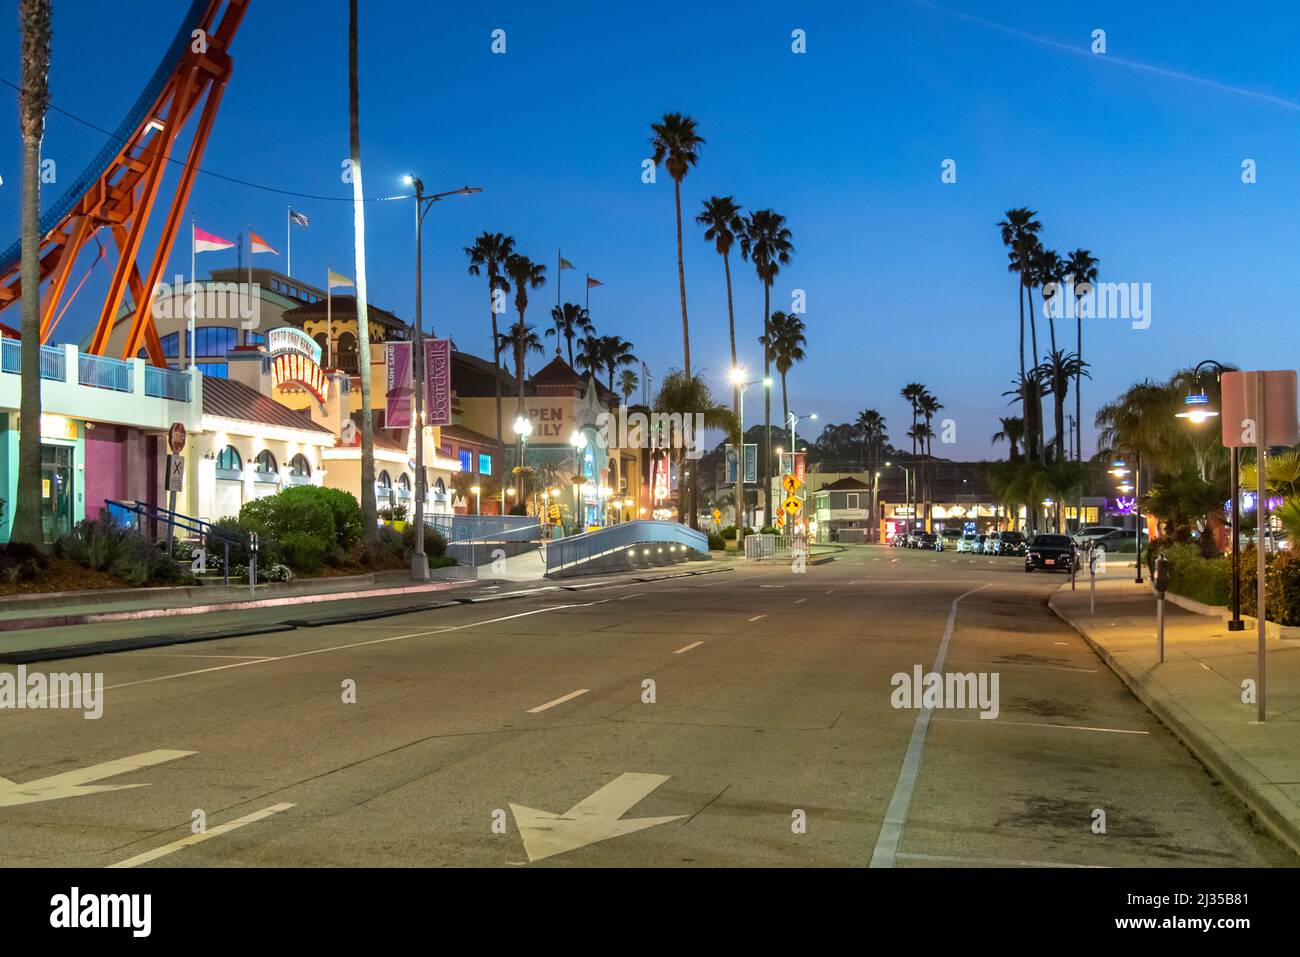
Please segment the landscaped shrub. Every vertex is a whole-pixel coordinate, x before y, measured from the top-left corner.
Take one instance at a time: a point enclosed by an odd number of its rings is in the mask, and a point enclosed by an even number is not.
[[[280,494],[291,493],[291,497],[317,500],[323,502],[329,507],[333,517],[335,541],[338,547],[347,550],[351,548],[361,540],[363,527],[361,507],[356,498],[351,493],[338,489],[313,486],[293,486]]]
[[[426,526],[424,534],[424,550],[426,555],[432,557],[440,557],[445,554],[447,545],[445,537],[435,529]],[[403,546],[407,556],[414,553],[415,529],[413,525],[408,525],[401,535]]]
[[[132,528],[119,524],[109,517],[98,519],[88,519],[78,523],[55,544],[55,554],[95,571],[105,571],[133,586],[193,581],[193,577],[161,548]]]
[[[327,552],[333,548],[332,543],[307,532],[291,531],[284,534],[278,541],[284,557],[284,563],[297,572],[308,573],[318,571],[324,563]],[[259,551],[259,567],[262,567],[263,560]]]
[[[24,543],[11,542],[0,546],[0,582],[11,584],[37,579],[48,567],[48,558],[35,546]]]
[[[245,503],[240,511],[239,525],[249,531],[255,531],[260,535],[267,535],[282,542],[287,533],[296,532],[316,537],[324,546],[336,540],[334,514],[328,502],[316,493],[324,490],[311,486],[299,486],[286,489],[276,494]]]
[[[773,535],[778,534],[778,529],[772,525],[764,525],[760,530],[760,534],[769,535]]]
[[[722,551],[726,549],[726,541],[723,535],[713,532],[708,532],[708,549],[711,551],[717,550]],[[735,534],[734,527],[732,530],[732,540],[734,540]]]
[[[1230,599],[1230,560],[1222,558],[1207,559],[1201,556],[1199,546],[1185,543],[1173,543],[1160,546],[1157,552],[1167,558],[1169,569],[1169,591],[1210,605],[1226,605]],[[1153,543],[1153,550],[1160,543],[1163,539]]]
[[[205,546],[207,550],[207,565],[209,569],[222,571],[225,554],[223,539],[234,539],[229,548],[231,577],[246,577],[250,553],[249,546],[250,542],[249,533],[235,518],[225,518],[211,524],[213,533],[205,536]],[[259,549],[258,554],[259,580],[263,580],[262,570],[285,562],[284,553],[278,541],[271,535],[259,531]]]
[[[1289,550],[1284,550],[1266,557],[1266,593],[1267,619],[1283,625],[1300,625],[1300,556]],[[1257,556],[1253,548],[1241,552],[1241,595],[1242,613],[1252,616],[1256,615]]]

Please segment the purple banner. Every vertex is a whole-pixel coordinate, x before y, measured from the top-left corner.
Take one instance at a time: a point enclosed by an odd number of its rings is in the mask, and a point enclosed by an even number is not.
[[[401,428],[410,427],[412,423],[412,400],[414,393],[412,382],[411,344],[407,342],[396,342],[387,344],[386,367],[387,376],[386,389],[386,405],[385,428]]]
[[[451,339],[429,339],[424,341],[425,351],[425,378],[427,385],[425,408],[427,426],[446,426],[452,424],[451,383]]]

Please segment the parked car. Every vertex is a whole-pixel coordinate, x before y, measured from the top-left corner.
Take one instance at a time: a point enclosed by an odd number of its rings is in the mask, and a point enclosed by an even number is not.
[[[1030,542],[1025,557],[1025,570],[1028,574],[1036,569],[1069,571],[1072,566],[1075,544],[1067,535],[1051,534],[1039,534]]]
[[[986,554],[986,549],[990,536],[986,534],[981,534],[976,537],[976,540],[973,549],[974,554]]]
[[[1103,525],[1084,526],[1072,536],[1076,544],[1087,546],[1088,541],[1098,539],[1109,535],[1114,532],[1120,532],[1124,531],[1123,527]]]
[[[917,537],[917,547],[923,549],[935,550],[939,537],[933,533],[927,532],[920,532]]]
[[[1018,531],[1004,531],[996,534],[996,541],[995,554],[1021,556],[1025,555],[1028,548],[1028,542],[1024,534]]]
[[[941,537],[944,543],[945,547],[949,547],[956,548],[962,537],[960,529],[953,529],[944,529],[941,533]]]
[[[1128,552],[1132,553],[1135,549],[1135,534],[1134,530],[1118,528],[1104,535],[1092,538],[1083,543],[1085,548],[1089,543],[1096,550],[1104,552]],[[1145,528],[1142,534],[1142,539],[1144,547],[1150,542]]]
[[[978,536],[974,533],[965,533],[957,542],[956,549],[958,553],[974,553],[978,540]]]

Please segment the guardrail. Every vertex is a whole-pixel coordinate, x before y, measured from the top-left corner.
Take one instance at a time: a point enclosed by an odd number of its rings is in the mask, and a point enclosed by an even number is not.
[[[78,354],[78,384],[98,388],[130,393],[133,389],[133,364],[128,361],[82,353]]]
[[[770,534],[754,534],[745,536],[744,543],[746,560],[756,560],[776,558],[791,558],[793,549],[800,548],[807,555],[810,540],[806,537],[779,536]]]
[[[438,531],[450,543],[486,539],[497,541],[534,541],[540,537],[540,526],[537,516],[455,515],[425,515],[426,525]]]
[[[501,544],[515,544],[536,541],[541,536],[541,526],[535,517],[522,516],[531,519],[532,524],[524,526],[517,525],[474,537],[463,537],[453,541],[448,541],[447,554],[456,559],[461,565],[476,565],[476,550],[487,546]]]
[[[51,346],[42,346],[40,350],[40,377],[47,380],[58,381],[66,381],[66,353],[62,348]],[[0,340],[0,372],[21,375],[21,340],[6,337]]]
[[[552,540],[546,547],[546,565],[548,574],[609,554],[634,548],[643,545],[662,545],[679,546],[705,554],[708,552],[708,539],[705,533],[677,523],[648,520],[636,520],[565,538]]]
[[[177,401],[190,402],[192,381],[189,373],[153,366],[145,366],[145,392],[147,396]]]

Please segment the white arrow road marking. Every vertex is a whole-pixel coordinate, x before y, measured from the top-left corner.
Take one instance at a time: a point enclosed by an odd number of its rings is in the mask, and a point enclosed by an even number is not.
[[[199,834],[193,834],[163,846],[140,854],[109,866],[109,868],[132,868],[168,855],[188,846],[194,845],[252,823],[262,820],[275,814],[296,807],[291,803],[280,803],[218,826]]]
[[[670,778],[666,775],[626,772],[571,808],[562,815],[514,804],[510,807],[524,844],[529,861],[533,862],[602,841],[680,819],[686,815],[621,820],[622,815]]]
[[[11,806],[146,786],[148,784],[109,785],[93,785],[89,783],[192,755],[193,751],[156,750],[59,774],[22,784],[0,777],[0,807]]]

